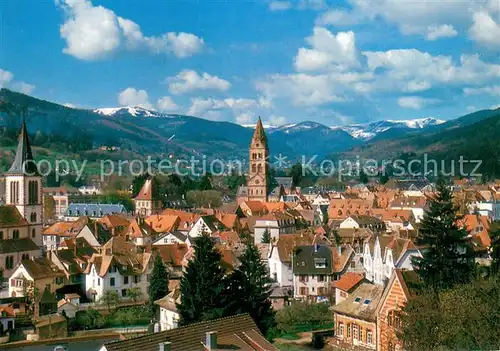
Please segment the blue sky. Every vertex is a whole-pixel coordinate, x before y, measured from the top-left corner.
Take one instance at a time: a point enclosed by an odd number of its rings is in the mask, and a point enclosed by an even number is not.
[[[31,1],[4,0],[0,5],[0,86],[28,93],[37,97],[76,107],[91,108],[137,105],[166,112],[188,114],[210,119],[252,124],[260,114],[265,123],[278,124],[312,120],[329,125],[361,123],[383,119],[406,119],[432,116],[443,119],[454,118],[475,110],[494,107],[500,105],[500,2],[496,0],[467,0],[440,2],[433,1],[365,0],[330,1],[324,0],[272,1],[265,0],[243,1],[89,1],[77,0]]]

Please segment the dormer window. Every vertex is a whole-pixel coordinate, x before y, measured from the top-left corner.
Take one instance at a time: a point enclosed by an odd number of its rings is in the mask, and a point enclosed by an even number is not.
[[[360,303],[362,299],[360,298],[362,297],[356,297],[354,301],[354,302],[359,303]]]
[[[315,258],[314,260],[315,268],[326,268],[326,258]]]

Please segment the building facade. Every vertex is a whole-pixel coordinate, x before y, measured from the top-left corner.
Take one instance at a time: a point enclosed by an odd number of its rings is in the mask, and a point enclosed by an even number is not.
[[[248,193],[248,200],[254,200],[267,201],[267,183],[266,183],[268,168],[267,162],[268,162],[269,151],[267,143],[267,139],[262,122],[259,117],[251,143],[249,153],[249,168],[247,181]]]

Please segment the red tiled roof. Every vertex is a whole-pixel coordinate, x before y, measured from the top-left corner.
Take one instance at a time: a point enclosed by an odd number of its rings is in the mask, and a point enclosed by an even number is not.
[[[348,272],[343,275],[342,275],[340,279],[334,283],[334,286],[339,289],[348,292],[364,279],[364,277],[362,274],[358,273],[350,272]]]

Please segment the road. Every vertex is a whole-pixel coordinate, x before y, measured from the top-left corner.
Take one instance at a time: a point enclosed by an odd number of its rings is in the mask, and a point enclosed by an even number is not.
[[[55,346],[60,345],[65,346],[67,351],[98,351],[104,343],[118,339],[115,339],[102,339],[98,340],[84,341],[72,343],[59,343],[47,345],[41,345],[25,346],[14,349],[20,351],[53,351]],[[0,349],[1,351],[1,344]]]

